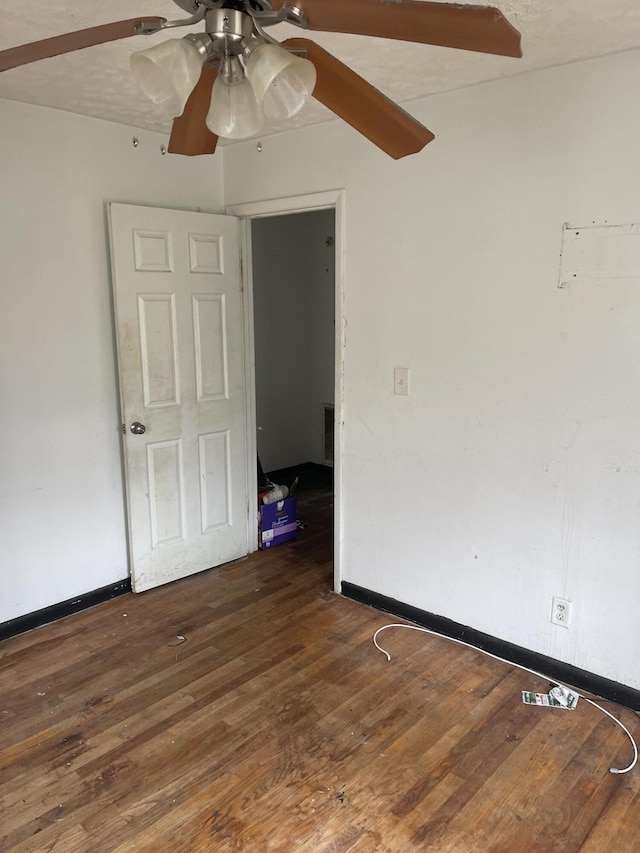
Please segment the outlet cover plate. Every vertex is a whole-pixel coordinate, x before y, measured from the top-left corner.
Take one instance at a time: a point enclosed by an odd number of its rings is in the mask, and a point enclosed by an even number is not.
[[[569,600],[554,596],[552,601],[551,622],[556,625],[566,628],[569,628],[571,622],[572,606]]]

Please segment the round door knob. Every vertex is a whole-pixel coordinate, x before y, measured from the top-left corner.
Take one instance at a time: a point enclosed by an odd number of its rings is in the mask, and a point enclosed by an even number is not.
[[[146,429],[145,425],[141,423],[136,421],[131,424],[130,429],[131,433],[135,435],[141,435],[145,433]]]

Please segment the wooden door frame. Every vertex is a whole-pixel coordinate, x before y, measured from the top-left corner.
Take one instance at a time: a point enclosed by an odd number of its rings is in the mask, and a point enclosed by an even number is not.
[[[334,478],[334,591],[341,592],[343,553],[343,518],[342,477],[344,418],[344,344],[345,328],[343,308],[345,269],[344,249],[345,205],[345,191],[341,189],[227,206],[226,213],[240,219],[240,240],[242,264],[245,357],[247,478],[247,493],[250,497],[257,481],[257,435],[255,377],[255,348],[253,314],[253,280],[251,234],[251,223],[253,219],[328,209],[333,209],[335,213],[335,429]],[[257,550],[258,534],[257,514],[249,506],[249,541],[251,550]]]

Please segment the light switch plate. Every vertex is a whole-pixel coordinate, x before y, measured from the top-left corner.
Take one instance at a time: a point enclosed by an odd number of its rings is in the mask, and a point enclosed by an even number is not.
[[[402,368],[398,367],[394,369],[394,395],[400,395],[409,396],[410,390],[410,372],[409,368]]]

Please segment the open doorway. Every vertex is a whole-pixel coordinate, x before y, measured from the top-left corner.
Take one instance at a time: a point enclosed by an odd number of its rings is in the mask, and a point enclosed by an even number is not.
[[[264,470],[290,487],[295,477],[295,469],[302,466],[308,488],[322,501],[332,503],[334,588],[340,591],[342,563],[341,463],[343,420],[343,348],[344,326],[342,297],[344,276],[343,259],[344,192],[340,190],[229,206],[227,213],[240,217],[245,290],[245,327],[247,382],[247,446],[250,492],[257,483],[256,461],[260,449]],[[257,518],[250,518],[250,541],[258,542]],[[305,530],[304,539],[313,539],[311,532]],[[260,244],[254,254],[253,242]]]
[[[281,489],[296,489],[298,535],[319,562],[327,562],[333,557],[333,541],[335,369],[335,211],[331,208],[255,219],[251,223],[256,416],[259,489],[261,468],[269,484]]]

